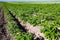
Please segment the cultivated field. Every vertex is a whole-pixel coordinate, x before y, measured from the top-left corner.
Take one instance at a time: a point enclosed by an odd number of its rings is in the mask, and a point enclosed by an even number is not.
[[[19,4],[15,4],[4,2],[0,2],[0,8],[3,7],[4,13],[6,17],[7,24],[5,25],[8,27],[6,27],[8,31],[8,33],[12,36],[14,40],[34,40],[35,35],[34,35],[31,33],[27,31],[26,33],[21,27],[21,25],[20,27],[18,23],[15,18],[14,20],[14,17],[12,17],[9,11],[9,10],[13,12],[13,14],[23,21],[23,24],[27,23],[25,22],[31,23],[29,24],[34,26],[35,27],[40,26],[44,27],[39,31],[42,32],[44,34],[45,38],[47,38],[49,40],[59,40],[60,34],[60,29],[58,29],[60,26],[60,4],[21,4],[23,3]],[[22,26],[23,26],[23,25],[22,24]],[[32,29],[33,29],[33,28],[32,27]]]

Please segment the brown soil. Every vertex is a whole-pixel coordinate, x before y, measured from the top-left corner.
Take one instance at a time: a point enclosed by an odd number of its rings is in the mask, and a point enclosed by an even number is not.
[[[0,40],[11,40],[11,37],[9,36],[8,35],[6,27],[6,22],[4,12],[2,8],[0,10]]]

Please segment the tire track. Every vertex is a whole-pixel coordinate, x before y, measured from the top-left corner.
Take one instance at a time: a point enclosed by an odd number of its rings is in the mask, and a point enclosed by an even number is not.
[[[5,15],[3,9],[4,8],[0,8],[0,40],[12,40],[10,36],[8,34],[6,27],[6,23],[7,23],[5,19]]]

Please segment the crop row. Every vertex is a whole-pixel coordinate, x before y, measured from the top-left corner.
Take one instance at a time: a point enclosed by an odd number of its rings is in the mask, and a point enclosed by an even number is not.
[[[57,31],[57,27],[60,26],[60,5],[58,4],[8,4],[10,3],[4,5],[9,9],[11,9],[14,13],[15,11],[15,14],[23,20],[25,21],[23,22],[28,22],[35,26],[37,25],[41,25],[44,26],[44,29],[40,30],[45,34],[46,38],[48,38],[50,40],[57,40],[58,38],[59,35],[60,37],[60,32]]]

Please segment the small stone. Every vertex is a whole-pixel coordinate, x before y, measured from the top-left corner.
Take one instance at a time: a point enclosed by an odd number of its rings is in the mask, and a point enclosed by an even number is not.
[[[58,27],[58,30],[60,30],[60,27]]]

